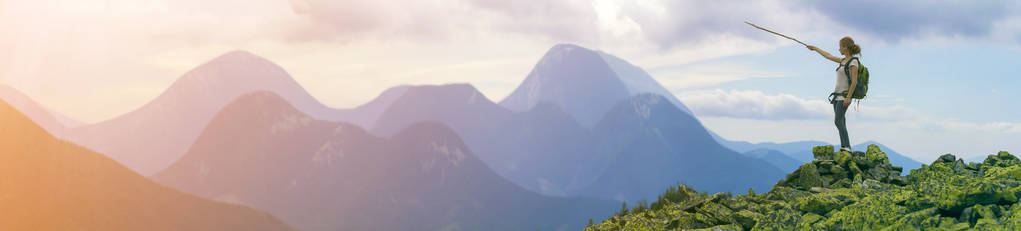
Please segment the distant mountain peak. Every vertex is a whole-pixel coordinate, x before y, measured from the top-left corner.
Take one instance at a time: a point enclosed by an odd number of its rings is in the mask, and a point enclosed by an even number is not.
[[[644,70],[617,57],[601,51],[588,49],[574,44],[557,44],[548,50],[521,84],[506,98],[499,102],[501,106],[516,111],[527,111],[540,102],[550,102],[556,104],[586,127],[591,127],[617,102],[638,94],[651,93],[662,95],[674,105],[687,114],[691,114],[689,109],[683,104],[667,89],[660,84]]]
[[[493,103],[487,97],[470,84],[464,83],[458,83],[454,84],[434,85],[418,85],[410,86],[405,90],[402,97],[411,98],[427,97],[431,98],[438,97],[448,100],[454,100],[450,102],[464,102],[469,104],[484,103]]]
[[[446,125],[442,123],[434,121],[426,121],[413,124],[404,129],[392,138],[398,140],[410,145],[421,146],[421,150],[431,150],[431,154],[435,155],[445,161],[450,166],[436,166],[436,161],[427,165],[423,165],[423,170],[431,170],[425,168],[446,167],[459,167],[466,161],[475,161],[474,157],[456,132]]]
[[[223,54],[217,58],[215,59],[263,59],[260,57],[250,52],[243,50],[233,50]]]
[[[339,118],[340,111],[325,106],[313,97],[281,67],[266,59],[245,51],[232,51],[214,58],[185,73],[157,97],[139,108],[109,120],[89,125],[74,128],[68,132],[68,139],[109,156],[144,175],[149,175],[163,169],[186,152],[189,147],[219,110],[240,96],[257,91],[271,91],[282,97],[298,110],[315,118],[326,119]],[[134,133],[139,130],[160,131],[161,136],[139,136]]]
[[[229,109],[241,108],[248,109],[258,109],[259,111],[263,111],[274,114],[296,114],[300,112],[291,105],[286,99],[275,93],[270,91],[260,90],[240,96],[230,103],[226,105],[222,111],[229,111]]]
[[[567,58],[573,55],[578,56],[587,56],[598,55],[595,51],[573,44],[566,43],[563,43],[552,46],[547,52],[544,56],[542,60],[553,59],[557,59],[549,61],[562,61],[562,59]]]
[[[555,45],[550,49],[553,50],[562,50],[579,49],[586,49],[578,45],[570,43],[560,43]]]
[[[649,74],[641,68],[611,54],[600,51],[596,51],[614,71],[623,83],[631,95],[635,95],[643,93],[653,93],[661,95],[683,111],[689,114],[692,114],[690,110],[674,96],[672,92],[658,82]]]
[[[372,130],[377,134],[383,136],[390,136],[406,127],[422,120],[443,120],[448,119],[463,120],[483,114],[503,110],[507,110],[494,103],[470,84],[448,84],[444,85],[425,85],[411,86],[379,116]],[[486,118],[494,121],[498,121],[503,118]]]
[[[499,104],[514,111],[526,111],[543,101],[555,103],[578,120],[581,125],[592,127],[610,107],[618,101],[628,97],[628,92],[625,86],[606,62],[595,51],[571,44],[558,44],[547,51],[520,85],[507,97]]]
[[[262,57],[246,51],[236,50],[218,56],[204,63],[188,72],[174,84],[185,82],[200,82],[197,84],[208,84],[223,79],[224,82],[233,81],[237,81],[237,79],[260,78],[264,78],[269,77],[277,79],[285,79],[293,81],[288,74],[283,68],[268,60]]]

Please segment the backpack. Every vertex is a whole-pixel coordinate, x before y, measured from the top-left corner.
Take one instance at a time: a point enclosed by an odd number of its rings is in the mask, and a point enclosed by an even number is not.
[[[854,90],[853,95],[849,98],[858,99],[864,99],[866,95],[868,90],[869,78],[869,74],[868,70],[859,60],[858,65],[858,80]],[[858,57],[853,57],[847,61],[847,63],[843,64],[846,77],[847,75],[848,87],[852,83],[849,67],[850,62],[854,60],[858,60]],[[846,96],[847,90],[842,93]]]

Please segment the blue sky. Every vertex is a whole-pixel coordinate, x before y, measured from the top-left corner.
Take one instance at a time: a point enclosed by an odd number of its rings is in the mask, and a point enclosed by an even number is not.
[[[1009,89],[1021,86],[1019,75],[1021,69],[1013,59],[1021,54],[1021,49],[1012,44],[997,45],[985,43],[953,43],[906,46],[902,45],[883,45],[869,46],[867,41],[857,41],[864,47],[862,61],[870,70],[872,78],[869,100],[863,102],[858,109],[850,111],[851,135],[853,144],[875,139],[923,162],[945,152],[967,156],[990,154],[998,150],[1013,150],[1019,148],[1015,141],[1019,139],[1021,107],[1014,106],[1021,93]],[[824,59],[800,45],[789,45],[765,52],[710,59],[683,65],[670,66],[649,70],[654,73],[690,70],[702,65],[709,66],[727,64],[745,65],[754,70],[763,70],[774,75],[757,76],[749,75],[743,79],[706,86],[674,89],[675,93],[695,111],[712,128],[727,138],[760,142],[808,139],[814,139],[836,143],[835,129],[830,121],[833,112],[825,109],[817,110],[833,87],[835,63]],[[719,100],[720,95],[712,91],[724,91],[724,94],[736,95],[758,92],[765,96],[791,95],[793,104],[815,102],[810,106],[804,105],[800,107],[774,103],[780,107],[776,113],[738,113],[733,108],[722,106],[728,103],[737,104],[742,102]],[[826,132],[785,132],[778,129],[767,131],[745,132],[741,130],[749,124],[789,124],[800,128]],[[812,42],[831,52],[836,52],[835,41]],[[718,97],[701,103],[706,94]],[[768,107],[764,102],[751,107]],[[923,120],[932,120],[921,124],[913,124]],[[698,104],[713,104],[709,108]]]
[[[558,43],[571,43],[613,54],[649,71],[651,75],[687,104],[709,128],[729,139],[757,142],[809,140],[837,141],[831,111],[823,99],[834,83],[834,64],[792,42],[744,25],[744,20],[785,33],[836,54],[836,41],[850,34],[863,47],[863,60],[874,76],[869,100],[849,116],[852,143],[875,140],[923,162],[947,152],[968,156],[988,154],[1001,150],[1021,150],[1021,122],[1017,105],[1019,83],[1015,58],[1021,55],[1021,3],[1012,1],[910,0],[823,1],[569,0],[406,0],[384,1],[340,0],[98,0],[39,0],[0,2],[0,64],[0,83],[15,87],[52,110],[86,122],[98,122],[123,114],[152,100],[188,70],[229,51],[246,50],[266,58],[283,67],[318,100],[332,107],[347,108],[367,102],[385,89],[402,84],[471,83],[496,102],[516,88],[547,49]]]
[[[1007,107],[1021,95],[1021,91],[1011,90],[1012,86],[1021,86],[1021,68],[1014,59],[1021,53],[1021,49],[1014,47],[997,47],[985,45],[967,45],[939,46],[919,48],[888,46],[881,46],[866,50],[861,60],[874,76],[869,95],[882,97],[864,102],[868,105],[889,106],[909,102],[912,108],[948,117],[977,122],[991,122],[1017,119],[1017,115],[1021,115],[1021,107]],[[749,64],[756,69],[785,73],[783,78],[750,78],[707,87],[681,88],[677,92],[718,88],[742,90],[757,90],[772,94],[786,93],[806,98],[824,98],[833,87],[835,64],[798,45],[780,47],[774,51],[761,54],[741,55],[707,60],[696,63],[649,70],[654,72],[678,68],[682,69],[707,63],[736,63]],[[836,52],[833,44],[828,50]]]

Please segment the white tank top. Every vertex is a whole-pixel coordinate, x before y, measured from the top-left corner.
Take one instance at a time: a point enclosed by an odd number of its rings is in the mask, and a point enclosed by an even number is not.
[[[834,93],[840,93],[849,90],[848,76],[844,73],[844,64],[848,61],[841,62],[836,70],[836,83]],[[854,68],[851,70],[858,70],[856,68],[859,64],[857,59],[852,60],[848,66]],[[834,100],[842,100],[845,98],[841,95],[837,95]]]

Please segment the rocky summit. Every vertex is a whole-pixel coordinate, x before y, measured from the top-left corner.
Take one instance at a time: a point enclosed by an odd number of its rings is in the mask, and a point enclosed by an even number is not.
[[[815,160],[804,164],[781,180],[767,193],[757,194],[751,190],[745,195],[732,196],[726,193],[708,194],[683,186],[672,187],[651,204],[640,202],[637,206],[629,207],[625,204],[617,214],[599,223],[590,223],[584,230],[1007,230],[1021,227],[1021,166],[1019,159],[1005,151],[989,156],[982,162],[967,163],[951,154],[943,155],[932,163],[910,171],[907,176],[901,176],[902,167],[891,165],[885,153],[877,145],[870,145],[865,152],[834,152],[833,146],[818,146],[813,148]]]

